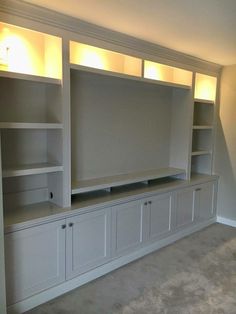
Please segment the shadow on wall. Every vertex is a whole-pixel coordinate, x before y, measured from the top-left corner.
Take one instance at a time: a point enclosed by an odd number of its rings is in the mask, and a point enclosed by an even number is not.
[[[217,214],[222,217],[236,221],[236,129],[235,125],[236,109],[236,66],[228,66],[223,69],[221,81],[220,108],[220,112],[217,124],[215,156],[214,172],[220,176],[218,193]]]

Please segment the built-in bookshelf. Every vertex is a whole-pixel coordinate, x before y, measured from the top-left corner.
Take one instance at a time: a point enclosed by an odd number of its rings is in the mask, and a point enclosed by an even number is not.
[[[61,38],[47,34],[3,23],[0,23],[0,43],[1,47],[0,74],[1,95],[0,104],[0,125],[3,185],[3,202],[5,211],[16,209],[20,207],[45,202],[51,202],[62,206],[62,174],[64,169],[62,159],[62,132],[63,128],[61,92],[62,66],[62,43]]]
[[[215,108],[216,86],[217,81],[216,77],[212,77],[204,74],[196,73],[195,77],[194,102],[193,115],[192,138],[192,146],[191,171],[195,173],[195,172],[208,174],[212,174],[212,169],[214,130]]]

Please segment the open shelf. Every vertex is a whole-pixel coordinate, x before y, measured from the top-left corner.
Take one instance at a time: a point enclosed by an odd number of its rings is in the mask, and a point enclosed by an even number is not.
[[[183,69],[170,66],[146,60],[144,60],[144,78],[154,80],[156,80],[160,82],[173,83],[173,84],[182,85],[190,88],[192,85],[192,73],[191,71],[183,70]]]
[[[216,96],[217,78],[212,76],[204,75],[206,74],[196,73],[195,84],[195,88],[194,95],[195,101],[200,102],[210,103],[214,103]]]
[[[62,129],[63,127],[62,123],[34,123],[8,122],[0,122],[0,129]]]
[[[177,88],[186,89],[190,89],[191,87],[192,86],[177,83],[160,80],[145,78],[135,76],[126,74],[118,73],[106,70],[94,68],[86,66],[74,64],[70,64],[70,68],[73,70],[81,71],[91,73],[103,75],[108,76],[116,77],[120,78],[129,79],[141,82],[145,82],[149,84],[153,84]]]
[[[38,164],[24,165],[12,167],[5,169],[3,169],[2,174],[3,178],[7,178],[19,176],[34,175],[48,173],[63,171],[63,167],[59,165],[56,165],[48,163],[42,163]]]
[[[124,54],[115,52],[113,51],[100,48],[78,42],[70,41],[70,63],[91,68],[99,69],[105,71],[110,71],[112,72],[141,77],[142,73],[142,61],[141,59]]]
[[[1,49],[0,68],[2,77],[4,72],[7,77],[13,77],[21,79],[34,80],[41,81],[41,80],[53,83],[57,83],[57,80],[52,80],[55,79],[61,79],[62,75],[62,42],[61,38],[47,34],[4,23],[0,23],[0,41]]]
[[[139,172],[126,174],[122,174],[118,175],[92,179],[87,180],[83,180],[75,182],[72,182],[72,195],[87,192],[99,190],[103,189],[107,189],[118,186],[135,183],[147,181],[165,177],[180,175],[184,174],[185,170],[174,168],[162,168],[164,169],[150,170]]]

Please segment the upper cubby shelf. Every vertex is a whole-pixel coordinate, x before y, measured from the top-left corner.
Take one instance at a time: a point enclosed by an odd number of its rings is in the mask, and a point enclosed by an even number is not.
[[[97,69],[118,73],[130,75],[140,77],[142,76],[142,60],[131,56],[92,46],[72,41],[70,41],[70,63]]]
[[[195,84],[195,89],[194,94],[195,102],[199,102],[210,103],[214,104],[216,95],[217,79],[216,77],[210,76],[204,74],[196,73]]]
[[[144,78],[158,81],[167,82],[175,84],[182,85],[187,87],[191,87],[192,85],[192,72],[178,68],[146,60],[144,62]]]
[[[62,76],[62,43],[61,38],[54,36],[34,31],[4,23],[0,23],[0,76],[10,77],[28,80],[39,81],[45,82],[48,78],[48,83],[54,83],[58,84]]]
[[[192,72],[177,68],[161,64],[127,55],[81,43],[70,41],[70,63],[72,69],[94,73],[109,75],[124,78],[131,78],[140,81],[169,86],[188,89],[192,87]]]

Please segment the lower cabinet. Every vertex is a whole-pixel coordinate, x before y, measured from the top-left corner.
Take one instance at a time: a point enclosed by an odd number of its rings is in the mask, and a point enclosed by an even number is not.
[[[144,203],[140,200],[128,202],[118,205],[112,207],[112,255],[117,256],[124,255],[137,248],[140,247],[145,240],[145,211],[146,209]]]
[[[191,224],[194,222],[195,210],[195,204],[194,199],[195,187],[189,187],[176,191],[175,194],[175,217],[173,217],[175,220],[175,228],[178,229],[182,228]]]
[[[168,235],[173,229],[173,218],[172,220],[173,204],[172,193],[167,193],[162,195],[156,196],[151,198],[147,200],[149,207],[149,218],[148,231],[149,237],[148,235],[148,240],[154,241]]]
[[[113,256],[118,256],[126,254],[142,246],[147,242],[156,240],[166,235],[171,231],[172,223],[171,217],[172,207],[172,193],[167,193],[165,194],[151,197],[136,201],[128,202],[117,206],[113,206],[112,211],[112,250]]]
[[[5,236],[6,283],[7,299],[7,305],[13,304],[28,297],[61,283],[65,280],[65,220],[59,220],[61,221],[52,222],[7,234]]]
[[[182,228],[191,224],[197,222],[205,221],[215,216],[216,206],[217,181],[207,182],[208,183],[199,184],[194,186],[179,190],[175,192],[175,226],[177,229]]]
[[[57,285],[108,262],[113,258],[126,255],[142,247],[198,222],[206,221],[215,216],[217,181],[213,181],[179,189],[174,191],[136,200],[78,215],[13,232],[5,235],[6,280],[8,305],[16,303],[42,291]]]
[[[70,279],[80,274],[107,262],[111,256],[111,211],[109,207],[92,212],[72,217],[67,220],[66,249],[66,278]]]
[[[196,186],[195,189],[195,217],[197,221],[204,221],[209,219],[215,216],[216,212],[216,200],[217,186],[217,182],[209,182]]]
[[[85,214],[74,216],[70,218],[48,223],[11,233],[5,234],[5,248],[7,295],[7,303],[10,305],[27,298],[46,289],[50,288],[104,263],[110,258],[111,252],[111,247],[110,243],[111,235],[110,228],[111,212],[110,208],[107,208]]]

